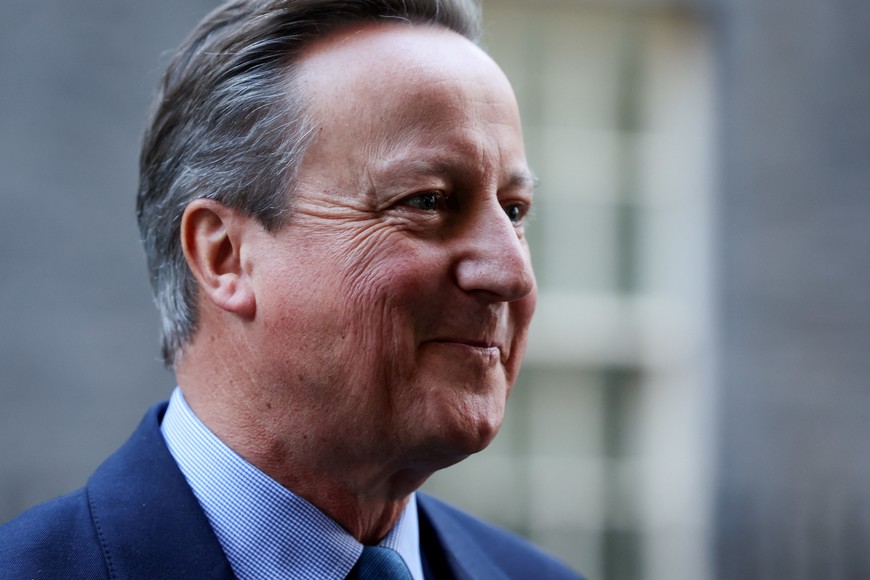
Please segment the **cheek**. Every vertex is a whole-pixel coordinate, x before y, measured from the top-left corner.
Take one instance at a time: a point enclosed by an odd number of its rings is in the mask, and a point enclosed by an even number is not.
[[[356,326],[372,332],[376,336],[407,334],[409,330],[420,331],[434,324],[438,320],[440,309],[438,298],[446,270],[441,265],[441,255],[400,236],[385,236],[380,244],[358,249],[348,256],[342,269],[341,290],[347,301],[348,318]]]

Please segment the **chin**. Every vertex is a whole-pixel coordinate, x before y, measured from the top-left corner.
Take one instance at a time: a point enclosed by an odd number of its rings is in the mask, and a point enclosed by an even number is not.
[[[455,458],[452,464],[487,448],[500,429],[504,416],[505,401],[503,397],[498,398],[483,396],[472,397],[457,408],[453,408],[450,413],[443,414],[436,424],[433,446],[442,449],[447,456]]]

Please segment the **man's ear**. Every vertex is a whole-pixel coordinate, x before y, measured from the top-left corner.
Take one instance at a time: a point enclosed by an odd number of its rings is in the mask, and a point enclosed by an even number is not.
[[[245,228],[254,225],[251,218],[214,200],[206,199],[196,199],[187,206],[182,216],[180,232],[184,255],[190,269],[198,284],[202,298],[208,300],[222,310],[250,319],[254,316],[256,309],[256,297],[242,259],[242,244],[245,239]]]

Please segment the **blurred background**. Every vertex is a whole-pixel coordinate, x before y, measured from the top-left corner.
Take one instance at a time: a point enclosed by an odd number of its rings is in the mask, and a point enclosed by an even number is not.
[[[485,45],[511,78],[522,107],[530,162],[542,179],[530,236],[542,295],[524,371],[512,398],[504,430],[487,452],[433,477],[426,489],[535,540],[593,579],[870,579],[870,188],[870,4],[857,0],[798,1],[774,0],[484,0]],[[55,495],[74,490],[129,435],[149,405],[168,396],[175,383],[158,361],[157,325],[133,213],[139,142],[152,92],[171,51],[217,0],[2,0],[0,12],[0,521]]]

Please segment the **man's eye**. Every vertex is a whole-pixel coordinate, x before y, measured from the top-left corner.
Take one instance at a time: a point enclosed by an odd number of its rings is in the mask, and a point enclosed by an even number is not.
[[[425,211],[433,211],[438,209],[445,202],[445,197],[443,193],[436,191],[431,191],[415,195],[406,199],[403,203],[408,206]]]
[[[526,211],[524,206],[520,204],[511,204],[504,207],[504,210],[509,219],[512,223],[519,224],[523,219],[525,215]]]

